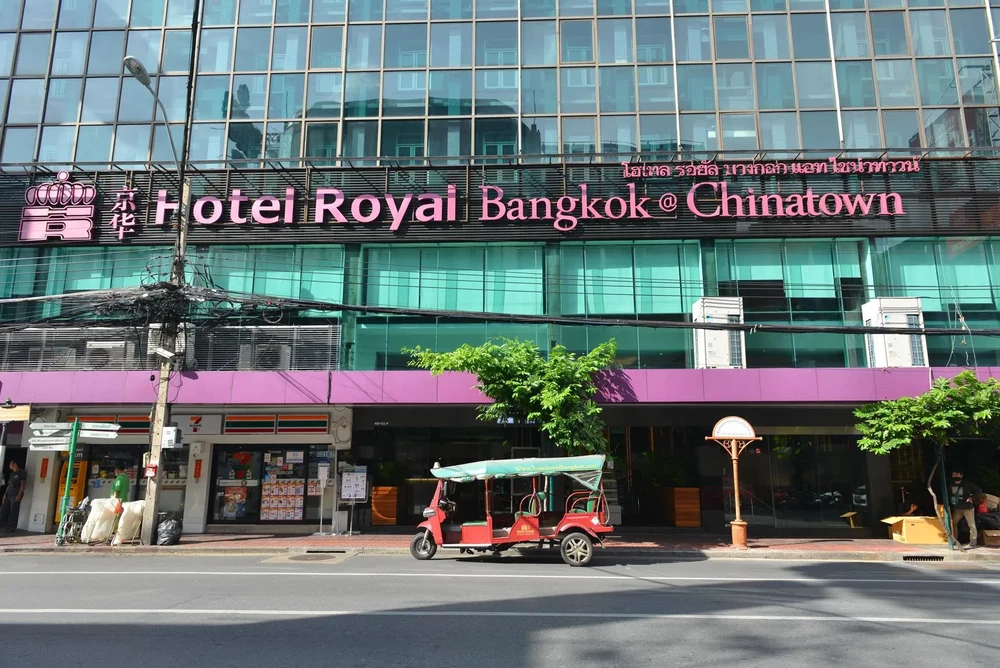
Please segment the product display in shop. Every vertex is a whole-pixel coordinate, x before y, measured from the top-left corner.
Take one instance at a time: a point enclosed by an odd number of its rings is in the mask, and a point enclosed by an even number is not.
[[[261,513],[261,519],[275,521],[302,520],[305,489],[305,479],[287,479],[277,480],[273,474],[269,474],[264,478]]]

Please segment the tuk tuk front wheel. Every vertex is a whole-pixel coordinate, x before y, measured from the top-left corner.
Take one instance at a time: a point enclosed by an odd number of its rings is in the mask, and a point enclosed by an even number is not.
[[[429,560],[435,555],[437,548],[432,535],[423,531],[416,534],[412,539],[410,545],[410,551],[412,556],[418,560]]]
[[[592,559],[594,551],[592,539],[586,533],[580,532],[573,532],[564,536],[560,544],[560,553],[565,563],[574,567],[579,567],[588,565]]]

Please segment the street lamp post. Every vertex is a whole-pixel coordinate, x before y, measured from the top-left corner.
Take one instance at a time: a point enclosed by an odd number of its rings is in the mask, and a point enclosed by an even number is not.
[[[714,441],[724,448],[731,459],[733,478],[735,519],[730,523],[733,546],[739,549],[748,549],[747,538],[747,524],[742,518],[740,500],[739,471],[739,457],[742,452],[751,442],[760,441],[751,425],[741,417],[729,416],[718,421],[714,427],[711,436],[706,437],[706,441]]]
[[[146,499],[141,532],[141,544],[152,545],[155,541],[154,534],[158,512],[160,487],[159,483],[162,472],[160,465],[163,433],[168,418],[169,406],[168,392],[172,365],[178,351],[177,341],[180,325],[179,319],[171,311],[170,322],[163,322],[161,327],[162,344],[157,354],[160,360],[156,402],[152,413],[150,451],[147,465],[151,469],[140,473],[147,476]],[[185,282],[185,263],[190,196],[190,188],[184,176],[184,170],[177,153],[164,105],[152,88],[150,76],[141,61],[132,56],[126,56],[123,64],[127,71],[149,91],[162,114],[163,120],[181,187],[177,237],[174,250],[169,282],[178,288],[183,287]]]

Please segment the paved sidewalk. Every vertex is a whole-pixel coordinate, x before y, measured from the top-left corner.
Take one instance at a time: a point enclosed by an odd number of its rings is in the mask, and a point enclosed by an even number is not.
[[[793,559],[843,561],[902,561],[906,559],[986,561],[1000,563],[1000,549],[981,547],[964,553],[934,546],[911,546],[885,539],[751,539],[749,551],[734,550],[723,536],[690,535],[686,536],[663,533],[627,533],[607,538],[604,550],[597,553],[616,558],[712,559],[718,558]],[[114,554],[147,553],[182,554],[280,554],[316,551],[341,551],[367,553],[407,553],[411,534],[372,533],[349,536],[336,536],[249,534],[196,534],[183,536],[179,545],[171,547],[124,546],[115,548],[103,545],[54,547],[54,535],[29,534],[0,535],[0,553],[88,552]]]

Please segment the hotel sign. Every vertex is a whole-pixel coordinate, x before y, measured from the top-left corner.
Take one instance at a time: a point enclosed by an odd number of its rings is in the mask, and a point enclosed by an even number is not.
[[[510,196],[500,185],[479,185],[461,199],[456,185],[447,185],[441,193],[414,193],[398,194],[371,192],[351,195],[338,188],[318,187],[303,200],[295,187],[288,187],[281,192],[252,197],[239,189],[232,189],[227,197],[205,196],[193,200],[189,224],[212,229],[251,226],[281,227],[292,226],[377,226],[402,234],[408,225],[452,225],[464,222],[546,224],[563,233],[573,232],[589,221],[614,221],[636,223],[685,215],[703,219],[794,219],[836,217],[864,218],[906,216],[903,198],[898,192],[853,193],[808,187],[799,192],[762,192],[737,179],[741,177],[766,177],[784,175],[870,175],[920,172],[919,160],[841,160],[832,157],[827,161],[797,162],[622,164],[620,191],[595,196],[596,185],[584,183],[570,186],[566,195],[551,197]],[[70,183],[68,173],[60,172],[55,183],[29,187],[20,230],[20,241],[88,241],[93,238],[95,187]],[[136,189],[124,188],[116,194],[110,226],[121,241],[136,230]],[[179,207],[170,190],[160,189],[151,203],[147,226],[167,226],[175,218]],[[465,203],[470,219],[461,218]]]

